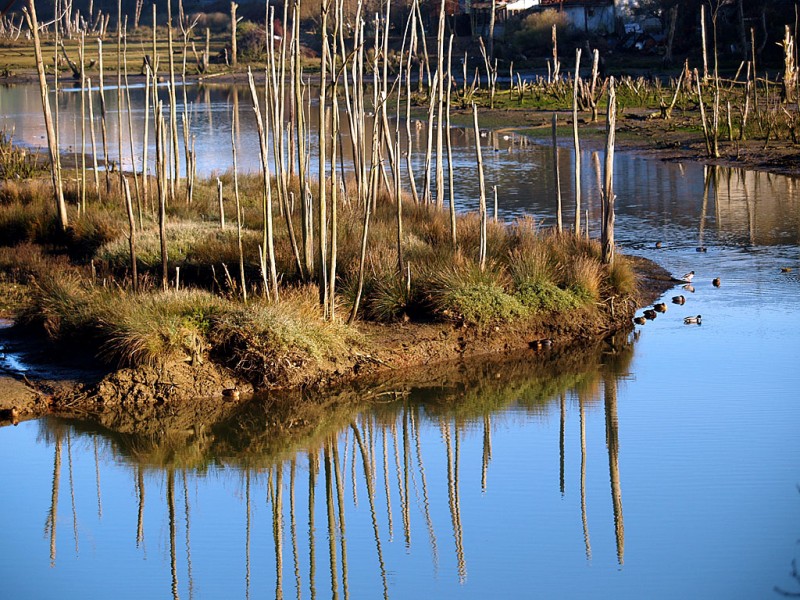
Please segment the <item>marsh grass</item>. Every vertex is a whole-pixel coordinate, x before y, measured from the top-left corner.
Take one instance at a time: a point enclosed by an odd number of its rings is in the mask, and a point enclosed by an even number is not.
[[[181,289],[160,290],[160,241],[152,207],[143,207],[143,219],[136,235],[140,293],[134,293],[130,282],[127,218],[121,200],[113,190],[100,201],[91,196],[85,213],[77,214],[67,232],[59,233],[46,180],[12,181],[0,185],[0,267],[7,283],[29,283],[30,294],[20,320],[38,328],[56,342],[84,345],[108,365],[157,366],[174,361],[201,362],[209,359],[228,366],[258,386],[302,382],[315,364],[349,358],[364,344],[354,328],[322,319],[316,285],[298,278],[285,221],[275,208],[275,240],[277,271],[281,274],[281,302],[267,302],[261,286],[259,247],[262,242],[261,188],[257,177],[245,176],[239,180],[243,211],[243,251],[250,302],[244,305],[225,271],[238,264],[238,241],[235,227],[219,228],[216,179],[197,182],[193,203],[174,202],[168,211],[167,242],[170,273],[181,268]],[[447,321],[479,326],[525,319],[546,313],[565,314],[577,310],[600,310],[603,294],[631,294],[636,280],[624,259],[607,269],[600,264],[598,243],[541,228],[531,219],[521,219],[509,225],[491,222],[488,228],[489,262],[483,271],[478,264],[479,218],[473,213],[457,217],[457,247],[451,244],[448,213],[426,206],[405,202],[403,248],[406,272],[397,272],[395,207],[389,198],[381,198],[371,220],[361,318],[379,323],[406,320],[425,322]],[[345,315],[355,299],[364,211],[356,202],[344,200],[339,208],[337,314]],[[222,174],[225,202],[233,205],[228,174]],[[299,206],[295,203],[294,228],[300,232]]]

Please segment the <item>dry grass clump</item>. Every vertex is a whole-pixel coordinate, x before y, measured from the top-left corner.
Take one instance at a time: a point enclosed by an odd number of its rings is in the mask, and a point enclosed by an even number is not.
[[[210,337],[214,347],[214,354],[240,374],[255,384],[280,383],[279,378],[290,371],[296,371],[311,361],[332,360],[349,352],[350,348],[359,343],[357,334],[340,321],[329,322],[323,321],[318,304],[315,287],[309,286],[284,295],[279,303],[269,303],[258,300],[246,306],[240,306],[220,315],[214,322]]]
[[[434,312],[444,318],[476,324],[499,320],[511,320],[523,316],[527,311],[518,298],[507,292],[510,282],[502,264],[492,263],[483,270],[475,263],[467,259],[431,276],[430,285],[427,294]]]
[[[215,319],[230,308],[223,299],[204,291],[187,289],[152,292],[148,294],[136,295],[124,292],[99,294],[107,306],[93,313],[99,337],[102,341],[100,348],[105,361],[131,366],[146,365],[152,366],[178,360],[201,361],[207,350],[207,339]]]
[[[579,255],[565,265],[564,272],[564,282],[567,288],[578,298],[583,300],[588,303],[597,301],[600,297],[600,290],[603,279],[603,268],[601,263],[597,260],[589,256],[583,255]]]
[[[624,296],[628,296],[635,295],[637,291],[637,279],[630,260],[621,255],[617,254],[613,263],[607,267],[607,282],[611,289],[618,294]]]

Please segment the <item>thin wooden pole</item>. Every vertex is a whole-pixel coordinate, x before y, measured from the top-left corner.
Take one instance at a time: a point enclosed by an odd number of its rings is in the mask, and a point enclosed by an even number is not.
[[[247,301],[247,293],[245,276],[244,257],[242,239],[242,225],[240,201],[239,192],[237,158],[235,133],[238,129],[238,111],[236,106],[232,111],[232,119],[233,125],[231,129],[231,135],[233,167],[233,172],[234,192],[236,205],[237,227],[237,238],[239,257],[239,262],[240,280],[242,292],[242,299],[245,304]]]
[[[552,116],[552,143],[554,167],[553,166],[554,179],[557,207],[557,230],[560,234],[563,230],[562,209],[562,203],[560,177],[559,154],[557,142],[557,114],[554,112]]]
[[[65,232],[69,224],[63,190],[63,185],[61,176],[58,144],[52,116],[45,73],[38,28],[38,23],[34,4],[34,0],[28,0],[26,15],[27,20],[34,39],[34,45],[42,106],[46,129],[51,170],[51,175],[57,212],[61,229]]]
[[[575,234],[579,236],[581,232],[581,154],[578,127],[578,92],[580,73],[581,48],[576,48],[576,61],[573,88],[573,133],[575,164],[574,176],[575,192],[575,215],[574,228]]]
[[[483,164],[481,148],[477,106],[474,102],[472,106],[476,151],[476,159],[478,168],[479,182],[479,205],[480,227],[479,254],[479,265],[482,272],[485,268],[486,264],[487,244],[487,213]]]
[[[613,173],[616,115],[616,98],[613,76],[609,81],[607,123],[607,133],[604,180],[603,206],[604,204],[602,235],[601,233],[602,260],[603,264],[611,264],[614,260],[614,227],[615,215],[614,210]]]

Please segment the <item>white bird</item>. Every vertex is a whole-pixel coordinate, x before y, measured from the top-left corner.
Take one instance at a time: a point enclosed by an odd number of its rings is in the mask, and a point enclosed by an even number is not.
[[[696,324],[700,325],[701,323],[701,315],[696,315],[698,316],[688,316],[684,318],[684,324]]]
[[[681,277],[682,280],[690,283],[696,273],[692,270]]]

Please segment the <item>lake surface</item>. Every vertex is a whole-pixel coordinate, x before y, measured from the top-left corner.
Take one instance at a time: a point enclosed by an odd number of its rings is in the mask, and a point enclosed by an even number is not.
[[[661,163],[618,152],[615,170],[618,244],[624,252],[647,256],[677,275],[695,270],[694,292],[677,287],[665,295],[668,311],[630,335],[574,355],[529,354],[463,368],[388,380],[376,387],[347,390],[299,408],[292,398],[265,397],[243,407],[164,409],[148,420],[108,414],[81,421],[48,418],[0,429],[0,505],[3,597],[163,597],[410,598],[564,597],[589,598],[767,598],[800,592],[800,581],[792,577],[792,561],[800,558],[800,300],[800,193],[795,179],[691,164]],[[527,214],[547,223],[554,222],[552,151],[508,134],[486,134],[487,184],[497,186],[502,219]],[[36,88],[0,88],[1,125],[16,123],[16,139],[35,145]],[[478,202],[472,132],[456,134],[457,199],[463,210]],[[215,121],[208,131],[224,131],[231,92],[214,87],[206,106],[195,91],[197,113]],[[592,152],[583,152],[581,176],[593,234],[598,232],[597,189]],[[564,146],[560,160],[567,221],[571,222],[572,152]],[[702,325],[683,325],[683,316],[702,314]],[[229,131],[218,140],[217,161],[229,144]],[[677,293],[687,296],[683,307],[669,303]],[[227,169],[222,160],[206,171]]]

